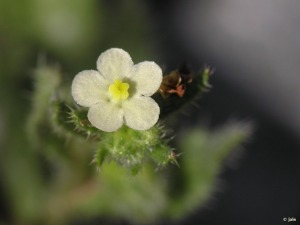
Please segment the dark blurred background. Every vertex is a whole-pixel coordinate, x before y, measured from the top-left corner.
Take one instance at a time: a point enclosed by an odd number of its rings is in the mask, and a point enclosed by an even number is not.
[[[78,1],[9,1],[1,0],[0,5],[0,76],[1,87],[0,130],[1,158],[8,157],[12,139],[18,135],[17,124],[23,121],[29,106],[26,94],[33,90],[30,72],[36,65],[39,55],[45,55],[53,62],[59,62],[69,79],[84,68],[94,68],[96,59],[99,53],[111,47],[119,47],[131,52],[135,62],[151,59],[159,63],[166,71],[176,68],[183,62],[188,62],[196,73],[206,64],[216,69],[212,79],[213,89],[200,100],[200,109],[184,119],[198,122],[212,128],[232,119],[252,121],[255,126],[253,134],[247,143],[243,145],[243,154],[233,165],[225,164],[220,176],[223,186],[222,191],[217,191],[212,202],[207,207],[197,209],[177,224],[234,225],[246,225],[287,224],[282,219],[294,216],[298,221],[289,224],[300,224],[300,76],[299,72],[300,56],[300,2],[296,0],[283,1],[275,0],[209,0],[161,1],[157,0],[139,1],[130,0],[90,1],[86,4],[82,4]],[[0,215],[4,222],[10,222],[11,212],[5,194],[2,189],[4,179],[0,179]],[[88,221],[93,224],[106,224],[105,220]]]
[[[285,224],[284,217],[295,217],[298,221],[289,223],[300,224],[300,103],[300,75],[298,66],[300,62],[300,13],[300,1],[276,1],[272,0],[254,1],[223,0],[201,1],[189,0],[187,1],[149,1],[157,31],[160,35],[158,42],[160,47],[166,54],[164,59],[168,61],[168,65],[176,65],[182,60],[187,60],[196,67],[204,63],[213,66],[216,70],[212,79],[213,89],[201,102],[201,113],[209,122],[209,126],[213,127],[233,118],[253,121],[255,125],[255,130],[252,137],[245,146],[245,151],[235,168],[225,167],[220,177],[224,182],[224,190],[215,194],[215,200],[208,207],[200,209],[179,223],[182,224],[241,224],[245,225],[258,224]]]

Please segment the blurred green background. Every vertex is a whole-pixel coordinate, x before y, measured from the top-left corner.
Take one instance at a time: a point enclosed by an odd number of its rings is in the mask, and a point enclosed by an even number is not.
[[[41,1],[37,0],[19,1],[0,0],[0,7],[0,100],[1,104],[0,111],[1,175],[1,186],[3,190],[4,203],[2,213],[4,217],[9,217],[13,220],[30,220],[37,217],[39,208],[43,204],[41,198],[42,178],[46,178],[44,170],[41,151],[33,151],[30,147],[25,127],[30,109],[34,104],[31,96],[34,89],[34,76],[36,67],[41,63],[52,65],[60,68],[60,72],[64,73],[63,79],[67,86],[78,71],[95,68],[95,63],[99,54],[110,47],[120,47],[129,51],[134,60],[140,60],[144,57],[151,57],[153,41],[149,32],[145,10],[139,1],[125,1],[117,5],[103,1],[74,1],[69,0],[65,1],[51,0]],[[87,155],[91,157],[91,152]]]

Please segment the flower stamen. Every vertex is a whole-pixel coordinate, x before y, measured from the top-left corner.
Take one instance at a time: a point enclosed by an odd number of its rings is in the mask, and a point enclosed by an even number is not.
[[[129,85],[129,84],[124,82],[124,84],[121,80],[117,79],[116,79],[113,84],[112,83],[109,87],[109,91],[115,101],[124,100],[128,98],[129,94],[128,90],[130,86]]]

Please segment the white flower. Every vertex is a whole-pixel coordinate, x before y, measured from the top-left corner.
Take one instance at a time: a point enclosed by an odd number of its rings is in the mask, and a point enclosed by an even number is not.
[[[101,130],[108,132],[114,131],[121,127],[124,123],[130,128],[138,130],[146,130],[153,126],[158,120],[160,109],[158,105],[150,96],[154,94],[158,89],[162,81],[162,73],[161,69],[156,63],[147,61],[134,65],[129,54],[121,49],[113,48],[106,51],[100,55],[97,61],[97,67],[98,71],[94,70],[86,70],[79,73],[75,76],[72,85],[72,95],[75,101],[80,105],[85,107],[89,107],[88,116],[89,121],[96,127]]]

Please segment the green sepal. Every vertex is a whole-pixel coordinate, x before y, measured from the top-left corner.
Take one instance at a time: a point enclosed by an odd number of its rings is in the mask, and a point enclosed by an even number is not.
[[[104,148],[98,148],[98,149],[94,157],[94,158],[93,162],[97,164],[98,168],[100,168],[105,160],[108,154],[108,149]]]
[[[204,67],[201,73],[201,82],[199,84],[199,89],[201,92],[205,92],[209,90],[212,86],[209,81],[209,80],[211,76],[214,72],[214,70],[207,66],[204,66]]]
[[[132,175],[137,174],[145,163],[153,163],[158,168],[166,165],[170,162],[173,162],[173,160],[170,156],[172,153],[172,149],[162,137],[164,132],[164,127],[156,125],[145,131],[134,130],[124,125],[119,130],[110,133],[106,133],[101,139],[93,161],[100,168],[103,164],[104,161],[115,161],[121,165],[130,169]]]
[[[52,125],[55,131],[60,134],[66,135],[73,134],[78,135],[96,140],[100,138],[102,132],[93,126],[90,122],[87,117],[87,110],[82,108],[75,109],[69,106],[64,102],[57,100],[53,100],[51,104]]]

